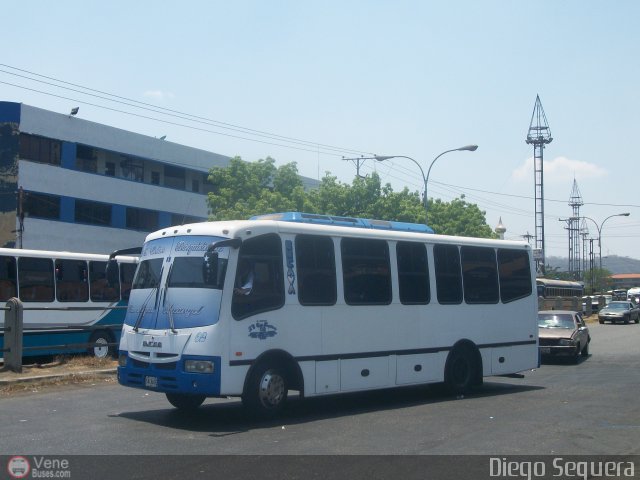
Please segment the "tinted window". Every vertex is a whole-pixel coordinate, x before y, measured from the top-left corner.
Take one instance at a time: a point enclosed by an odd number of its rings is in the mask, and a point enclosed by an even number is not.
[[[84,200],[75,200],[75,221],[79,223],[84,223],[98,225],[111,225],[111,205],[102,203]]]
[[[106,268],[107,262],[97,261],[89,261],[89,268],[90,297],[93,302],[109,302],[118,301],[119,297],[118,289],[109,287],[106,277]]]
[[[233,317],[239,320],[254,314],[280,308],[284,303],[284,283],[282,249],[281,241],[278,235],[269,234],[244,241],[239,252],[238,265],[234,288],[242,288],[242,293],[234,293],[231,308]]]
[[[386,241],[365,239],[345,239],[341,241],[342,262],[345,300],[348,305],[372,305],[389,304],[392,298],[390,269],[388,245]]]
[[[129,297],[132,286],[133,279],[137,269],[137,265],[133,263],[119,263],[120,274],[121,299],[128,299]]]
[[[162,276],[162,267],[164,262],[164,258],[155,258],[147,260],[141,261],[134,278],[132,289],[146,289],[158,287]],[[123,265],[120,265],[122,275],[122,269]]]
[[[25,202],[24,209],[27,214],[32,217],[55,219],[60,219],[60,206],[61,200],[59,196],[31,192],[27,192],[25,196]]]
[[[218,284],[206,283],[204,279],[203,257],[175,257],[168,280],[168,287],[185,288],[217,288]],[[224,266],[219,268],[224,268]]]
[[[433,250],[434,254],[434,263],[436,278],[436,287],[438,302],[442,304],[458,304],[462,302],[462,283],[460,265],[460,257],[458,247],[453,245],[435,245]]]
[[[430,292],[427,253],[425,246],[419,243],[399,242],[396,246],[396,250],[398,266],[398,274],[400,301],[404,304],[427,304],[430,300]]]
[[[88,275],[86,261],[80,260],[55,260],[56,294],[57,300],[61,302],[86,302],[89,298]]]
[[[465,302],[471,304],[480,304],[497,303],[499,300],[498,279],[496,257],[494,248],[478,247],[467,247],[463,246],[461,249],[463,280],[463,285]]]
[[[52,302],[54,299],[54,286],[53,263],[52,259],[23,257],[18,260],[19,293],[20,299],[24,302]]]
[[[17,292],[16,273],[16,261],[14,257],[4,256],[0,256],[0,300],[5,302],[11,298],[16,296]]]
[[[532,286],[529,255],[527,251],[498,249],[498,262],[501,299],[505,303],[529,296],[532,292]]]
[[[328,237],[305,235],[298,235],[295,241],[298,288],[298,297],[301,305],[334,305],[337,298],[336,275],[334,247],[332,239]]]

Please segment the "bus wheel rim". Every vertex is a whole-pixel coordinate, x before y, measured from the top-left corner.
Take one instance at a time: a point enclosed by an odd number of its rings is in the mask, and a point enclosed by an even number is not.
[[[262,404],[263,405],[268,408],[273,408],[278,406],[283,400],[285,393],[285,383],[282,376],[272,371],[267,371],[262,377],[259,388],[259,397]]]
[[[97,344],[93,348],[94,356],[98,358],[107,358],[109,349],[107,340],[103,338],[97,338],[94,343]]]

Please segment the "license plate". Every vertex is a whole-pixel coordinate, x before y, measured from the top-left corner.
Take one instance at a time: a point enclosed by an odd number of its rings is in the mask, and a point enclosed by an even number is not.
[[[145,387],[152,388],[157,388],[158,384],[158,378],[153,376],[145,376]]]
[[[543,347],[539,350],[541,350],[541,354],[549,354],[550,352],[550,348],[548,347]],[[147,378],[149,378],[148,376]]]

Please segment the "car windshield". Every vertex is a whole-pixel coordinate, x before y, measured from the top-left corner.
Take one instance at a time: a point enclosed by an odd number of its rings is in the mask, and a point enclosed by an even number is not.
[[[574,320],[571,314],[538,314],[538,323],[539,327],[546,328],[567,328],[571,329],[575,328]]]
[[[629,308],[629,304],[625,302],[611,302],[607,307],[608,310],[625,310]]]

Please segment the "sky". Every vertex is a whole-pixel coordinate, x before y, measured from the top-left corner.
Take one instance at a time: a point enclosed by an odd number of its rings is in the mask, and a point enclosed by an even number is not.
[[[485,212],[488,225],[495,227],[501,217],[509,240],[535,233],[535,200],[533,147],[525,143],[537,94],[541,101],[554,140],[544,149],[545,256],[568,256],[569,242],[564,220],[572,214],[569,200],[575,179],[583,200],[580,214],[588,217],[589,236],[596,239],[601,228],[602,254],[640,258],[640,167],[634,141],[640,131],[640,61],[640,3],[634,0],[600,1],[425,0],[223,1],[23,1],[3,4],[3,48],[0,57],[0,101],[13,101],[66,114],[77,105],[81,118],[186,145],[250,161],[272,156],[278,165],[296,161],[300,174],[317,179],[329,172],[349,184],[356,174],[355,163],[344,159],[376,155],[410,156],[426,170],[440,152],[476,143],[478,150],[446,153],[433,164],[428,183],[428,196],[448,201],[462,196]],[[385,183],[423,193],[423,181],[418,166],[404,157],[382,162],[363,160],[360,174],[377,172]],[[606,217],[629,212],[629,217]]]

